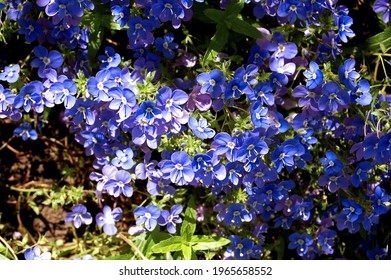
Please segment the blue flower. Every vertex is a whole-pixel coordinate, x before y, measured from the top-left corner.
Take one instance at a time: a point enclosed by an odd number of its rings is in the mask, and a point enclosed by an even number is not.
[[[288,248],[291,249],[296,249],[297,254],[300,256],[304,256],[308,251],[309,247],[313,244],[313,240],[311,236],[308,234],[300,234],[296,232],[289,236],[289,239],[290,243],[288,244]]]
[[[14,135],[22,137],[23,140],[25,141],[29,139],[36,140],[38,137],[38,135],[36,131],[32,128],[31,123],[25,122],[23,122],[19,127],[14,130]]]
[[[182,222],[182,218],[179,216],[183,210],[182,204],[181,206],[177,204],[172,206],[170,211],[166,210],[163,210],[158,220],[159,225],[163,226],[167,226],[167,231],[172,234],[176,234],[176,224],[178,224]]]
[[[239,149],[237,153],[238,161],[243,162],[255,162],[262,155],[264,155],[268,153],[269,149],[266,142],[262,140],[257,136],[253,136],[245,139],[242,145]]]
[[[274,162],[276,166],[277,172],[279,172],[282,170],[283,166],[291,167],[295,165],[295,161],[293,160],[297,157],[295,156],[300,156],[304,154],[305,152],[305,148],[299,143],[297,139],[288,139],[290,140],[286,140],[283,144],[276,148],[272,154],[272,159]]]
[[[14,83],[18,80],[19,76],[20,67],[18,64],[14,64],[16,65],[5,66],[4,71],[0,73],[0,80],[5,81],[6,81],[9,83]]]
[[[208,124],[206,119],[202,118],[198,121],[194,118],[192,117],[190,117],[188,123],[188,124],[195,136],[201,139],[208,139],[213,138],[214,134],[215,136],[215,131],[212,129],[208,127]]]
[[[102,227],[103,225],[103,230],[106,234],[111,236],[116,234],[118,230],[117,229],[115,225],[116,222],[119,222],[122,217],[122,209],[118,207],[112,210],[111,207],[106,205],[103,209],[103,213],[98,213],[96,216],[96,221],[98,225],[98,226]]]
[[[223,92],[224,84],[226,79],[223,72],[220,70],[215,69],[208,73],[202,73],[198,75],[196,79],[199,84],[201,84],[201,93],[210,93],[211,97],[214,98],[218,98],[221,94]]]
[[[376,0],[374,4],[373,5],[373,10],[377,13],[383,13],[382,18],[384,22],[384,23],[388,23],[390,19],[390,12],[391,8],[389,0]]]
[[[340,80],[347,88],[347,89],[352,90],[352,91],[356,89],[357,85],[355,81],[357,79],[360,77],[359,73],[355,71],[355,60],[353,59],[348,59],[339,67],[338,71],[338,75]]]
[[[222,132],[217,134],[214,138],[214,143],[213,141],[212,146],[213,148],[214,146],[216,155],[221,155],[225,154],[228,160],[232,162],[236,160],[237,156],[238,146],[238,139],[235,137],[230,136],[227,132]]]
[[[157,225],[157,219],[160,217],[161,211],[158,206],[152,205],[150,205],[146,207],[139,206],[141,207],[137,207],[134,211],[134,215],[137,216],[136,223],[136,225],[144,225],[147,230],[149,231],[153,231]]]
[[[48,69],[53,69],[58,70],[60,66],[61,66],[63,62],[63,58],[60,52],[59,52],[55,50],[49,52],[45,47],[39,45],[33,49],[34,53],[37,58],[34,58],[31,63],[31,67],[38,68],[38,73],[39,77],[44,78],[45,78],[45,74],[44,71]]]
[[[125,170],[119,170],[112,179],[108,180],[106,184],[104,186],[104,190],[106,190],[109,194],[115,196],[113,197],[118,197],[121,193],[125,195],[127,197],[131,197],[133,193],[133,188],[130,184],[130,183],[132,179],[131,174]]]
[[[337,232],[333,230],[325,230],[321,232],[318,237],[318,243],[321,247],[323,251],[326,255],[331,255],[334,253],[333,246],[335,245],[334,240],[337,234]]]
[[[64,219],[65,222],[73,222],[75,227],[75,228],[79,228],[82,224],[84,224],[88,225],[92,223],[92,218],[91,213],[87,212],[87,208],[83,205],[79,204],[72,207],[72,212],[67,214],[65,218]]]
[[[184,111],[181,105],[185,104],[188,100],[188,94],[183,91],[179,89],[175,89],[173,92],[170,87],[161,87],[158,91],[156,98],[156,102],[161,111],[162,116],[168,123],[173,118],[180,118],[184,116]]]
[[[350,97],[348,93],[340,88],[340,87],[336,82],[332,81],[327,83],[322,87],[322,89],[323,95],[320,97],[318,106],[320,111],[334,112],[341,111],[347,107],[350,101]]]
[[[111,8],[112,15],[114,16],[113,21],[115,22],[119,22],[120,26],[120,27],[124,27],[126,24],[130,15],[130,10],[128,6],[113,5]]]
[[[179,152],[174,152],[171,156],[171,160],[167,160],[162,163],[161,169],[166,178],[170,178],[171,182],[180,186],[184,185],[193,181],[195,175],[191,166],[191,161],[186,153],[181,151],[177,151]]]
[[[24,256],[26,260],[50,260],[51,258],[51,253],[44,250],[41,255],[41,251],[38,245],[37,245],[32,248],[28,248],[24,253]]]
[[[19,19],[18,22],[20,26],[20,27],[18,31],[19,34],[24,34],[26,42],[32,43],[33,42],[40,36],[42,35],[43,31],[43,29],[41,25],[33,21],[28,20],[24,19]]]
[[[268,114],[268,108],[262,106],[262,102],[260,101],[256,101],[253,105],[251,109],[251,118],[252,122],[256,128],[257,127],[268,128],[270,125],[270,120]]]
[[[176,56],[175,55],[174,49],[177,49],[179,45],[173,42],[174,38],[174,35],[171,33],[167,33],[162,37],[164,38],[159,37],[155,39],[155,43],[156,47],[157,50],[163,53],[164,57],[168,59],[172,59]]]
[[[67,79],[62,82],[57,82],[53,83],[50,87],[50,91],[54,93],[56,95],[55,100],[55,104],[60,104],[64,103],[65,108],[68,109],[72,108],[75,104],[76,102],[76,98],[75,96],[77,92],[77,87],[74,81],[70,79]]]
[[[244,222],[249,222],[253,219],[251,214],[242,203],[232,203],[228,208],[226,213],[224,217],[224,224],[227,226],[233,225],[238,228],[240,228],[243,221]]]
[[[348,39],[347,40],[348,36],[350,38],[355,36],[355,33],[352,31],[351,26],[353,23],[353,19],[350,17],[346,15],[340,15],[338,19],[338,37],[336,37],[342,41],[342,42],[346,43]]]
[[[301,20],[305,20],[307,16],[306,17],[306,12],[305,7],[303,1],[299,0],[285,0],[287,1],[281,3],[278,8],[277,13],[278,17],[287,17],[289,23],[293,24],[296,20],[298,18]]]
[[[208,187],[212,185],[214,178],[221,181],[226,178],[226,171],[225,166],[219,163],[218,157],[211,156],[202,154],[198,154],[194,156],[192,163],[193,171],[195,171],[195,179],[201,181],[204,185]]]
[[[231,242],[233,245],[228,248],[227,252],[232,254],[235,259],[242,260],[247,260],[251,258],[251,257],[254,253],[254,243],[251,239],[247,238],[242,239],[238,236],[232,234],[229,238]],[[258,249],[258,253],[260,253]]]
[[[112,47],[106,47],[105,50],[105,55],[100,55],[98,56],[98,60],[101,62],[100,67],[100,69],[107,69],[111,67],[116,67],[120,64],[121,60],[120,54],[116,53]]]
[[[155,102],[148,100],[146,100],[141,104],[136,113],[135,116],[136,121],[142,120],[147,122],[148,125],[154,125],[155,119],[162,119],[161,110],[156,106]]]
[[[386,213],[389,211],[389,207],[387,205],[391,199],[391,197],[387,194],[385,190],[379,186],[377,186],[374,191],[373,196],[372,194],[371,199],[373,202],[374,213],[377,215],[381,215]]]
[[[326,151],[326,158],[321,158],[320,161],[324,166],[324,172],[328,175],[338,175],[342,173],[343,168],[343,164],[337,157],[334,152],[330,151]]]
[[[152,15],[160,19],[161,22],[164,22],[171,21],[173,26],[175,29],[179,28],[181,24],[181,19],[185,18],[185,14],[183,9],[181,5],[175,0],[160,0],[156,3],[152,5],[151,9]]]
[[[315,62],[310,62],[309,67],[311,68],[308,70],[304,71],[304,75],[307,79],[306,87],[311,90],[315,88],[323,82],[323,74],[321,70],[319,69],[319,65]]]
[[[370,92],[370,85],[368,81],[368,80],[363,79],[358,82],[358,86],[356,87],[355,91],[352,92],[352,96],[355,101],[359,104],[366,106],[372,103],[372,96]]]
[[[26,112],[28,112],[32,109],[38,113],[42,113],[44,109],[43,99],[41,93],[43,90],[43,86],[41,82],[37,81],[33,81],[28,84],[23,86],[20,90],[20,93],[15,97],[14,102],[14,106],[15,108],[19,108],[23,107]]]
[[[127,148],[123,150],[117,150],[115,153],[116,157],[111,160],[111,162],[114,166],[123,168],[123,169],[127,170],[131,168],[134,164],[133,159],[133,151],[131,148]]]
[[[372,164],[369,162],[363,161],[365,162],[360,162],[357,166],[357,167],[354,173],[351,178],[353,186],[358,187],[359,187],[362,182],[368,180],[368,173],[372,168]]]
[[[277,58],[281,58],[292,59],[297,56],[298,50],[297,46],[295,43],[291,42],[286,42],[286,40],[281,32],[274,32],[273,35],[271,42],[267,44],[267,50],[273,52],[273,53],[272,57]]]
[[[360,224],[358,224],[362,221],[363,217],[363,208],[357,203],[351,200],[347,199],[343,199],[342,202],[343,208],[340,214],[337,215],[335,221],[336,219],[337,228],[341,231],[344,229],[348,229],[349,233],[354,233],[358,232],[360,228]]]
[[[109,95],[112,99],[108,107],[113,110],[117,111],[117,118],[119,121],[123,121],[127,119],[136,111],[137,107],[137,102],[136,97],[133,91],[129,89],[126,88],[122,89],[118,87],[113,87],[115,88],[111,88],[108,92]]]

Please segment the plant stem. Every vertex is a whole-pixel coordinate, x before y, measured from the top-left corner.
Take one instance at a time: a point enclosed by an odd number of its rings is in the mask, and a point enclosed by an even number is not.
[[[140,259],[147,260],[148,260],[135,244],[134,245],[133,241],[128,238],[121,232],[119,233],[119,237],[125,241],[134,251],[136,253],[142,258]]]

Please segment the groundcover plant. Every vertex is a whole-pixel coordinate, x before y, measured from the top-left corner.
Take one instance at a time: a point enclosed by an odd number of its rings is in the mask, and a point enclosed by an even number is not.
[[[283,0],[101,0],[40,0],[36,1],[2,0],[0,4],[0,141],[0,258],[38,260],[57,259],[388,259],[390,237],[391,107],[390,84],[391,30],[389,23],[391,1]]]

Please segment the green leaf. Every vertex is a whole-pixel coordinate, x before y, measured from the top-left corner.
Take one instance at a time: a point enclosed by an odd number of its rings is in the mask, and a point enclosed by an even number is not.
[[[179,251],[182,249],[182,240],[180,236],[173,236],[168,239],[164,240],[153,246],[152,245],[151,251],[154,253],[163,253]]]
[[[210,56],[212,52],[213,51],[217,52],[221,51],[227,42],[228,40],[228,36],[229,32],[227,27],[225,24],[219,23],[216,27],[216,32],[214,35],[211,39],[210,43],[203,59],[203,64],[205,65]]]
[[[185,212],[185,217],[183,222],[182,225],[180,235],[181,233],[181,240],[185,242],[190,242],[191,239],[196,229],[196,213],[194,197],[192,196],[191,196],[188,202],[188,206]]]
[[[378,52],[383,50],[381,49],[385,49],[388,50],[391,46],[391,27],[387,27],[384,31],[373,36],[369,38],[360,46],[357,47],[360,49],[364,49],[362,50],[373,52]]]
[[[181,248],[182,250],[183,255],[185,260],[191,260],[192,258],[192,247],[190,245],[182,244]]]
[[[240,13],[244,6],[244,0],[232,0],[234,1],[230,1],[230,3],[225,10],[226,17],[235,17]]]
[[[0,254],[0,260],[9,260],[7,257],[2,254]]]
[[[191,244],[194,244],[192,248],[196,251],[199,250],[214,250],[222,247],[230,243],[230,240],[222,237],[202,236],[197,235],[193,236],[191,240]]]
[[[39,209],[39,208],[35,202],[31,200],[32,201],[28,201],[28,204],[30,208],[34,211],[36,215],[39,215],[40,210]]]
[[[217,23],[223,23],[224,21],[224,12],[220,10],[214,9],[212,9],[208,8],[210,9],[205,9],[203,13],[210,19],[213,21]]]
[[[255,39],[262,38],[262,36],[261,32],[256,29],[258,28],[256,28],[247,22],[239,18],[234,18],[230,20],[230,29],[238,33]]]
[[[105,260],[131,260],[134,255],[132,254],[122,254],[124,255],[112,256],[105,258]]]

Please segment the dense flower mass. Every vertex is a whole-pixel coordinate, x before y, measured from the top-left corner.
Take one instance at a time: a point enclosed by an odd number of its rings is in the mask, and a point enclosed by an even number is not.
[[[390,211],[391,133],[389,121],[391,102],[387,92],[389,79],[387,75],[389,42],[375,42],[381,37],[370,38],[365,46],[379,46],[373,78],[368,70],[368,58],[357,56],[358,50],[343,49],[346,42],[356,39],[355,22],[347,7],[335,1],[315,0],[221,1],[215,5],[201,1],[180,0],[90,1],[41,0],[34,2],[7,1],[2,9],[20,37],[30,44],[31,49],[24,61],[1,61],[0,86],[0,118],[20,123],[13,130],[14,136],[37,141],[56,105],[62,110],[61,119],[89,157],[93,158],[93,171],[88,175],[94,187],[93,192],[97,197],[96,223],[106,235],[113,236],[127,232],[135,243],[147,240],[143,257],[260,259],[282,254],[284,258],[322,259],[343,257],[343,251],[363,250],[360,255],[370,258],[388,255],[376,234],[384,231],[381,217]],[[82,202],[81,195],[62,202],[76,204],[63,220],[80,231],[94,220]],[[372,9],[387,24],[390,16],[390,1],[375,0]],[[25,251],[25,259],[49,259],[35,247]]]

